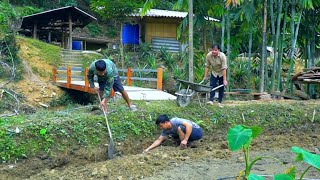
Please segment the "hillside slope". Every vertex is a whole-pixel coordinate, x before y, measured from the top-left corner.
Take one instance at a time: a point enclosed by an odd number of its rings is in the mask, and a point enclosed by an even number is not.
[[[58,66],[61,61],[60,53],[62,48],[35,40],[18,36],[16,40],[19,49],[18,56],[21,60],[24,66],[23,80],[14,83],[8,84],[20,94],[24,97],[25,104],[29,105],[34,108],[43,106],[43,104],[48,104],[53,98],[57,97],[62,93],[61,89],[55,86],[51,83],[52,77],[52,68]]]

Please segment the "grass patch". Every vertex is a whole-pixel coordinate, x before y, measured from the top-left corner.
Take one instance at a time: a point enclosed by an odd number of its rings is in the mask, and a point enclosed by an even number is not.
[[[147,138],[152,137],[153,139],[158,136],[159,131],[155,124],[156,117],[160,114],[167,114],[171,117],[175,116],[185,118],[199,123],[203,128],[206,135],[214,134],[216,128],[228,130],[227,128],[240,123],[246,125],[255,126],[259,126],[267,130],[280,130],[284,128],[295,128],[310,123],[313,119],[312,115],[313,111],[320,112],[320,106],[311,104],[307,105],[300,103],[274,103],[252,104],[232,106],[226,106],[223,108],[218,108],[214,106],[200,107],[197,103],[192,103],[186,108],[177,107],[175,101],[155,101],[151,102],[139,101],[135,102],[139,109],[137,112],[130,112],[122,100],[113,103],[109,103],[108,107],[110,111],[108,118],[113,134],[114,140],[119,142],[129,139]],[[50,111],[46,110],[30,115],[23,115],[4,118],[0,118],[0,153],[2,161],[11,161],[34,156],[40,153],[46,153],[52,156],[66,149],[82,146],[88,148],[93,148],[106,143],[108,135],[104,117],[100,110],[93,112],[90,107],[73,107],[69,106],[66,110],[60,111]],[[313,123],[318,126],[320,123],[320,116],[315,116]]]
[[[62,62],[61,55],[62,48],[58,46],[46,43],[35,39],[23,37],[21,36],[17,36],[16,39],[17,43],[20,47],[20,51],[22,51],[22,56],[25,60],[29,60],[29,58],[41,58],[39,59],[47,64],[58,67],[61,62]],[[26,52],[26,57],[25,55],[23,52]],[[27,44],[27,47],[23,46]]]

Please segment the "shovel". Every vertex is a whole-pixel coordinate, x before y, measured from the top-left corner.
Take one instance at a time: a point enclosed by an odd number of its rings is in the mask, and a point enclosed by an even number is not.
[[[213,91],[220,88],[224,86],[224,84],[220,85],[210,90]]]
[[[114,144],[112,136],[111,129],[110,129],[107,117],[107,115],[104,108],[102,106],[101,108],[104,114],[107,126],[110,139],[109,141],[108,150],[108,157],[109,159],[113,159],[114,151]],[[100,104],[101,107],[101,98],[99,92],[97,93],[99,98]]]

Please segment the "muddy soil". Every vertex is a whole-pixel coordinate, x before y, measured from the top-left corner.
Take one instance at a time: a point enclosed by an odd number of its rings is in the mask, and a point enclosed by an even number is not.
[[[159,147],[146,154],[141,153],[154,139],[137,140],[119,143],[116,144],[116,157],[111,160],[105,160],[106,152],[106,147],[101,147],[91,151],[80,149],[76,149],[70,150],[64,154],[54,158],[45,155],[12,164],[4,164],[0,165],[0,179],[28,179],[32,180],[43,179],[49,180],[60,179],[115,179],[119,180],[132,179],[158,180],[165,179],[234,179],[244,167],[244,158],[241,151],[237,152],[229,152],[226,138],[226,130],[221,129],[211,134],[206,134],[204,138],[196,144],[194,148],[181,149],[169,140]],[[299,176],[308,165],[302,162],[297,163],[294,161],[296,156],[291,151],[291,146],[298,146],[314,153],[319,153],[320,143],[320,124],[307,124],[299,129],[289,129],[281,131],[266,131],[253,142],[251,150],[251,160],[257,156],[270,156],[278,158],[283,164],[271,159],[265,159],[257,162],[253,169],[253,173],[261,175],[266,175],[266,179],[273,179],[267,175],[278,173],[283,173],[287,169],[293,165],[297,166],[297,172]],[[314,179],[320,179],[320,173],[312,169],[305,176],[305,178]]]

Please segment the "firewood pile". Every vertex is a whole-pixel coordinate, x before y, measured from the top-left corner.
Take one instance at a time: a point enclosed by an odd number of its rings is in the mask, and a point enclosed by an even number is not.
[[[320,84],[320,67],[313,67],[311,68],[305,69],[305,72],[300,72],[292,77],[292,81],[295,83],[299,83],[314,84]]]

